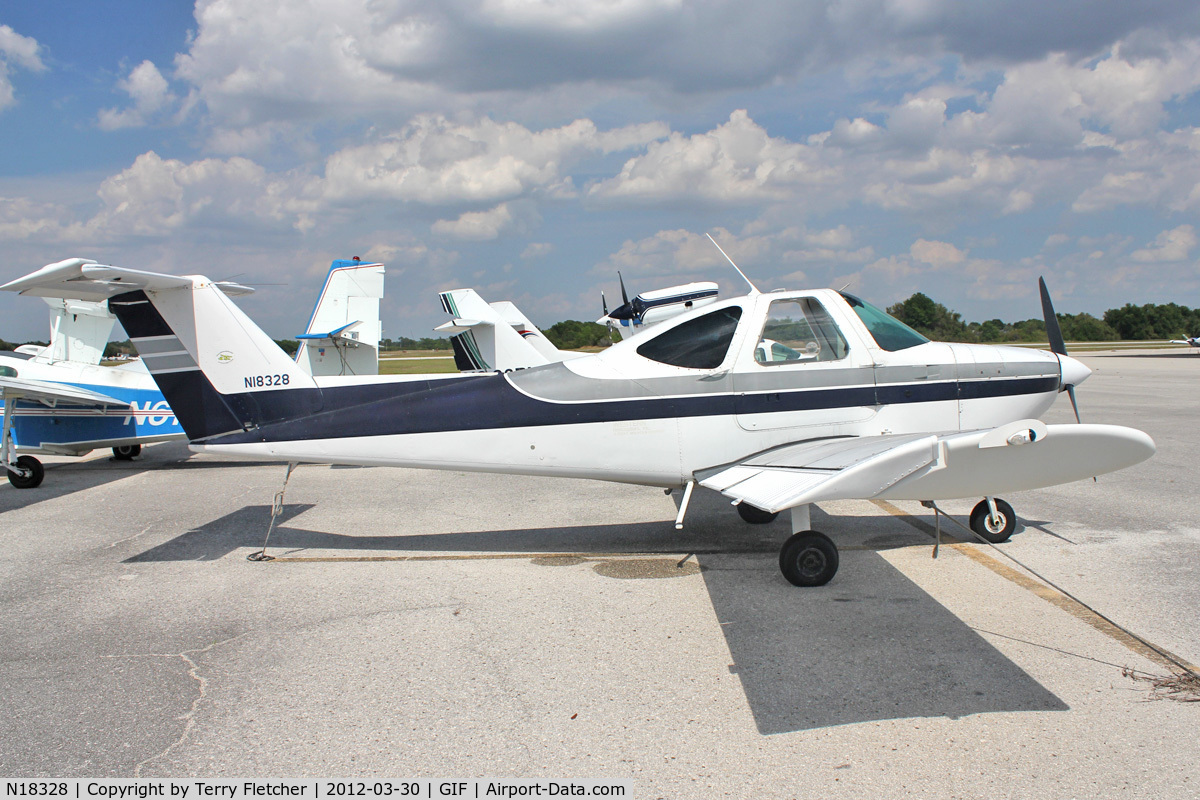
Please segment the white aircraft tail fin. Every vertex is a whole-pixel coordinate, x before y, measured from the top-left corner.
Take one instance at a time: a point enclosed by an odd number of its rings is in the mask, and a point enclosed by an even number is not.
[[[434,330],[450,333],[457,367],[464,372],[497,370],[505,371],[542,365],[563,360],[562,356],[526,318],[510,303],[489,304],[472,289],[458,289],[441,293],[442,307],[452,318],[451,322],[439,326]],[[545,348],[536,342],[537,338],[544,342]]]
[[[246,293],[245,287],[215,283],[202,276],[173,276],[108,266],[81,259],[70,259],[46,267],[0,288],[32,295],[108,301],[108,307],[124,327],[190,440],[195,441],[226,432],[247,430],[321,410],[321,392],[312,377],[306,373],[228,298],[227,292]]]
[[[50,307],[50,344],[35,356],[35,360],[53,363],[62,361],[91,365],[99,365],[116,320],[109,312],[103,302],[87,301],[45,297],[45,301]]]
[[[377,263],[361,263],[356,260],[334,260],[305,333],[299,336],[300,344],[296,357],[297,364],[310,375],[378,375],[378,350],[382,332],[379,313],[379,308],[384,289],[384,265]]]
[[[550,362],[562,361],[566,357],[570,357],[575,354],[565,354],[552,344],[545,336],[519,309],[516,305],[509,301],[497,301],[490,304],[493,309],[521,335],[525,342]]]

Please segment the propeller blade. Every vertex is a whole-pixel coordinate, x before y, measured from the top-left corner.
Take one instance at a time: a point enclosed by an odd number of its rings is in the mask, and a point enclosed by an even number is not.
[[[603,315],[608,317],[609,312],[605,296],[602,289],[602,301]]]
[[[1075,387],[1069,384],[1066,389],[1070,400],[1078,423],[1082,424],[1080,414],[1076,400],[1075,391]]]
[[[618,275],[621,289],[623,303],[627,305],[629,304],[629,300],[627,294],[620,271],[618,271]]]
[[[1061,355],[1067,355],[1067,353],[1059,324],[1044,279],[1039,276],[1039,285],[1045,325],[1051,350],[1055,353]]]

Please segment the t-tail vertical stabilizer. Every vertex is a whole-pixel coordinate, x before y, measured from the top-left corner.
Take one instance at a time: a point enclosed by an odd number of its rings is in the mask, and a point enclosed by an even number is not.
[[[320,390],[309,376],[226,296],[252,291],[234,284],[215,283],[202,276],[175,276],[107,266],[83,259],[70,259],[48,266],[0,288],[31,295],[107,301],[109,308],[126,330],[190,440],[195,441],[226,432],[255,429],[263,424],[317,411],[322,407]]]
[[[378,375],[378,350],[382,332],[379,315],[380,300],[383,296],[385,266],[379,263],[362,263],[356,260],[337,260],[333,262],[305,333],[297,337],[300,343],[295,362],[310,375]]]
[[[524,334],[531,331],[523,327],[520,332],[493,304],[489,304],[472,289],[457,289],[441,293],[442,308],[452,317],[451,321],[435,328],[439,332],[450,333],[457,367],[464,372],[497,370],[506,371],[542,365],[563,360],[557,349],[549,356],[529,341]],[[515,313],[522,323],[528,322],[519,311]],[[514,312],[516,307],[508,304]]]

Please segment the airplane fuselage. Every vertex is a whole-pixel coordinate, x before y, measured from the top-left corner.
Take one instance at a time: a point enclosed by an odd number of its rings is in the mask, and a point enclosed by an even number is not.
[[[371,380],[319,379],[305,402],[315,414],[272,424],[274,390],[251,393],[258,416],[245,430],[193,441],[193,449],[240,457],[499,472],[598,479],[670,487],[684,485],[696,471],[801,439],[979,429],[1040,415],[1053,403],[1062,383],[1059,359],[1047,352],[1008,347],[933,343],[916,338],[884,350],[847,299],[830,290],[753,295],[719,302],[632,337],[595,356],[504,374]],[[765,361],[759,344],[768,329],[793,336],[779,361]],[[686,342],[707,335],[702,321],[724,311],[729,318],[707,353]],[[690,320],[696,321],[675,349],[657,338]]]
[[[20,452],[82,455],[95,448],[146,443],[183,438],[184,432],[155,382],[139,361],[135,361],[113,367],[0,355],[0,372],[10,377],[63,384],[96,392],[130,404],[130,408],[88,408],[65,405],[53,408],[35,401],[25,400],[17,402],[13,418],[13,436]]]

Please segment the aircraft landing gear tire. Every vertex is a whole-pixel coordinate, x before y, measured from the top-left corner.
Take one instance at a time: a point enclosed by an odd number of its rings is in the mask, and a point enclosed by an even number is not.
[[[778,516],[778,512],[767,512],[757,507],[741,501],[736,507],[739,515],[745,522],[752,524],[767,524],[775,520]]]
[[[40,461],[30,456],[25,455],[17,458],[16,463],[21,469],[29,471],[27,475],[22,475],[10,469],[6,470],[9,482],[16,488],[20,489],[35,488],[42,483],[44,476],[44,468]]]
[[[112,448],[113,456],[116,460],[131,460],[141,453],[141,444],[125,445],[115,446]]]
[[[990,517],[990,511],[986,499],[979,502],[972,511],[970,517],[970,528],[976,533],[990,543],[997,544],[1007,541],[1015,530],[1016,516],[1010,504],[996,497],[995,502],[998,517],[1001,524],[997,526]]]
[[[839,564],[838,550],[832,540],[823,534],[812,530],[795,533],[787,539],[780,551],[780,568],[785,578],[793,585],[803,587],[822,586],[829,582],[837,572]]]

